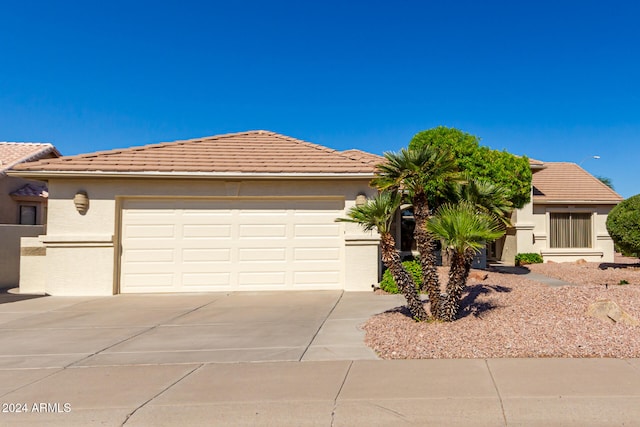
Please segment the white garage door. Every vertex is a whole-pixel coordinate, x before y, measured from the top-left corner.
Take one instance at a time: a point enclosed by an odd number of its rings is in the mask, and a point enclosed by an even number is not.
[[[127,200],[123,203],[121,240],[122,248],[120,289],[122,293],[161,292],[194,292],[232,290],[342,289],[344,243],[341,232],[341,225],[333,220],[343,215],[344,201],[336,199],[320,200],[251,200],[208,199],[204,200]]]

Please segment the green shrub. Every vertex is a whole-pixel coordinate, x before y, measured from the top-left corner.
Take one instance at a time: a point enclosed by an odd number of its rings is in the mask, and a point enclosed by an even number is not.
[[[631,197],[623,201],[613,208],[608,216],[606,224],[607,229],[617,248],[624,256],[638,256],[640,253],[640,194]]]
[[[418,261],[415,261],[405,261],[402,263],[405,268],[411,275],[418,289],[422,283],[422,274],[421,267]],[[397,286],[391,274],[390,270],[386,269],[384,273],[382,280],[379,285],[381,289],[387,292],[395,294],[400,293],[400,291]]]
[[[543,259],[541,255],[537,253],[518,253],[515,258],[515,265],[520,266],[529,264],[542,263]]]
[[[623,279],[621,280],[620,280],[618,284],[621,285],[626,285],[630,283],[627,280]]]

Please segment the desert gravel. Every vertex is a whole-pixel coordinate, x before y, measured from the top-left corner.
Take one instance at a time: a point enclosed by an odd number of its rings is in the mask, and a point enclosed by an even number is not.
[[[366,334],[365,342],[385,359],[452,358],[562,357],[640,357],[640,327],[603,321],[587,316],[586,311],[591,303],[601,299],[612,299],[636,319],[640,319],[640,265],[637,260],[617,259],[617,268],[600,269],[606,266],[596,263],[577,264],[573,263],[543,264],[530,266],[532,271],[570,282],[577,285],[553,288],[528,279],[526,274],[516,274],[489,272],[486,280],[470,280],[463,300],[461,317],[453,323],[430,322],[417,324],[399,307],[372,317],[362,326]],[[446,283],[446,268],[440,268],[441,282]],[[630,284],[619,285],[622,279]]]

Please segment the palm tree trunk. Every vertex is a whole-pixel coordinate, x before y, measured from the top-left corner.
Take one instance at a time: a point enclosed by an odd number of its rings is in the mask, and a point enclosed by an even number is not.
[[[457,317],[459,310],[461,297],[466,285],[467,280],[474,256],[473,251],[469,250],[463,253],[456,251],[452,251],[449,278],[448,278],[446,298],[442,301],[441,312],[441,320],[448,321],[454,321]]]
[[[437,258],[436,254],[437,242],[431,234],[427,231],[426,226],[429,216],[429,211],[427,197],[423,192],[415,195],[413,199],[415,226],[414,233],[414,237],[420,256],[420,262],[422,270],[422,289],[426,290],[429,297],[431,315],[435,318],[440,319],[439,309],[441,305],[440,288],[437,269]]]
[[[402,264],[399,253],[395,246],[395,241],[390,233],[381,234],[381,249],[382,259],[384,263],[390,271],[398,287],[405,297],[409,311],[411,312],[412,317],[418,321],[424,321],[428,320],[428,316],[424,308],[424,305],[411,277]]]

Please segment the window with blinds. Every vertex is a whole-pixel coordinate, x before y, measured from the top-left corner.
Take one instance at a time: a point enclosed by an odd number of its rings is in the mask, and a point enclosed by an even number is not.
[[[592,248],[592,240],[591,213],[550,213],[550,242],[551,248]]]

